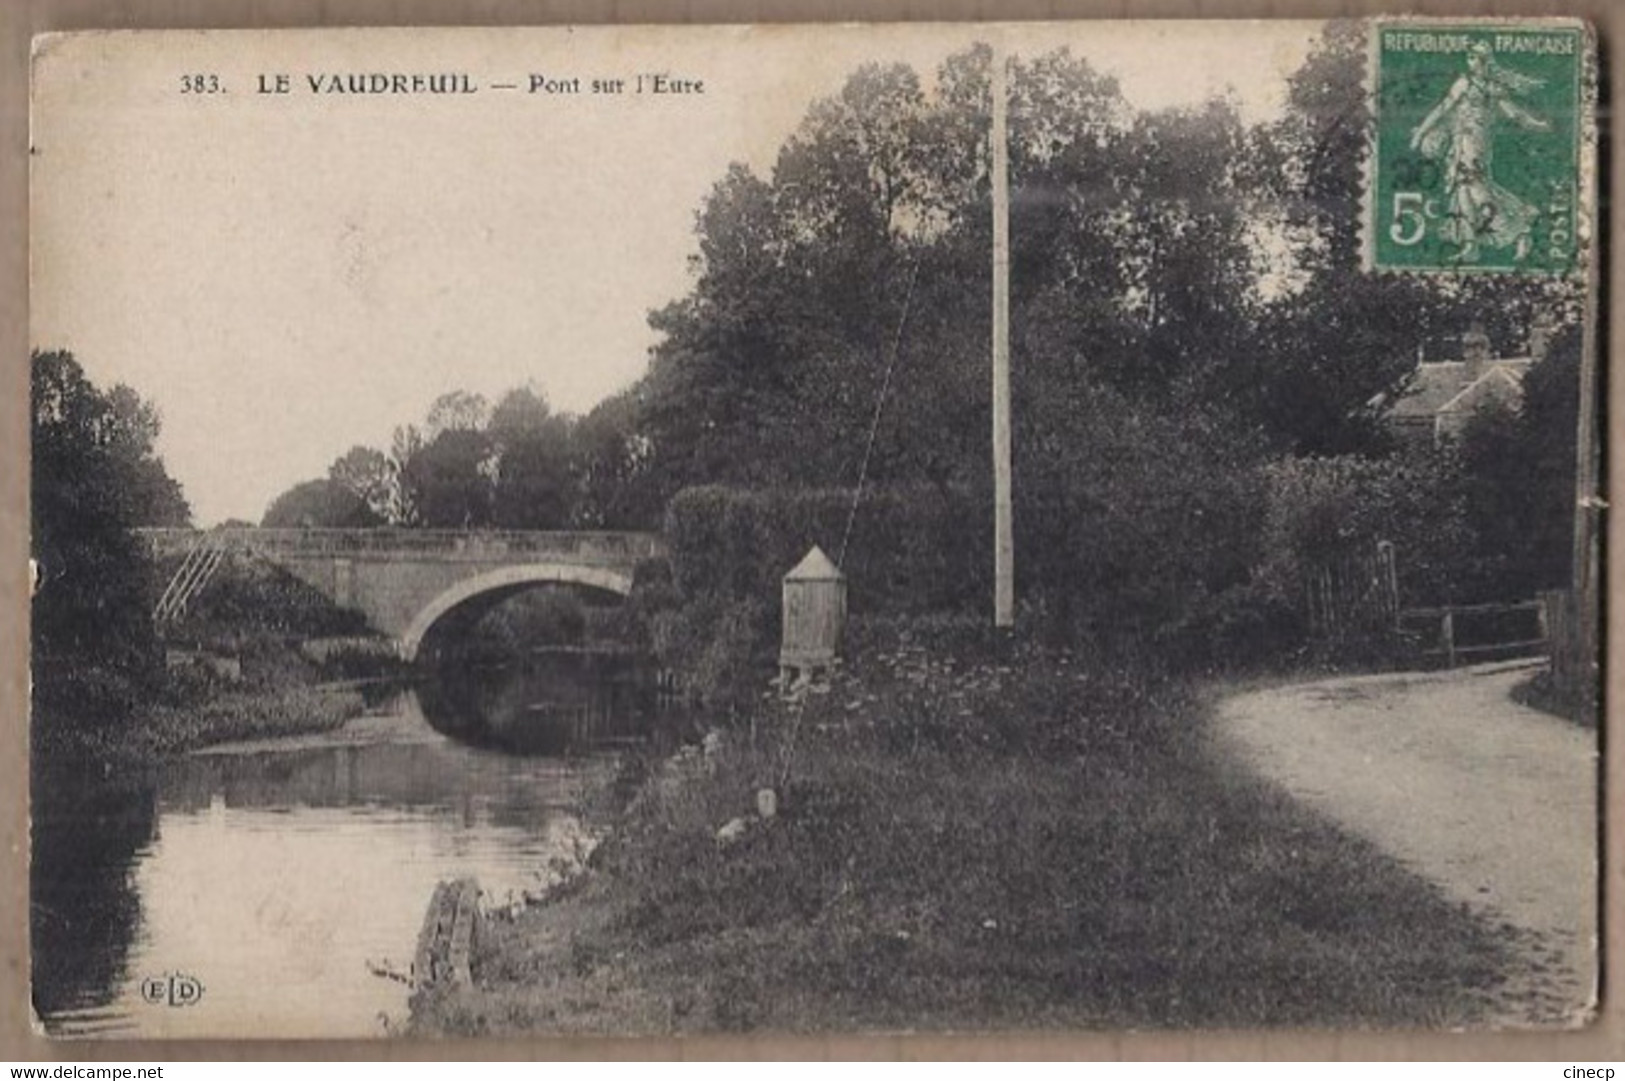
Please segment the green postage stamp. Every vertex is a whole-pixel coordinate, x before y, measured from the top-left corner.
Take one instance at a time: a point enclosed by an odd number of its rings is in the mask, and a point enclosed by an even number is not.
[[[1582,24],[1574,21],[1449,23],[1411,20],[1378,22],[1373,28],[1374,150],[1366,191],[1366,260],[1371,269],[1562,274],[1573,271],[1581,253],[1584,145],[1588,135],[1583,104],[1590,40]]]

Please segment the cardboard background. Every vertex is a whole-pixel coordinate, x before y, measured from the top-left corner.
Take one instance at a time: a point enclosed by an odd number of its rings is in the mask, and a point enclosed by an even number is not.
[[[1320,18],[1375,14],[1480,15],[1579,15],[1596,22],[1602,59],[1600,230],[1605,310],[1617,310],[1625,284],[1611,240],[1612,195],[1620,188],[1609,161],[1623,122],[1612,106],[1611,59],[1625,13],[1607,0],[1509,3],[1433,2],[1406,5],[1365,0],[1009,0],[680,0],[197,0],[6,0],[0,8],[0,324],[5,362],[0,368],[0,1060],[138,1062],[235,1059],[744,1059],[1099,1058],[1160,1059],[1534,1059],[1581,1063],[1625,1059],[1625,1010],[1611,988],[1623,963],[1621,926],[1625,921],[1625,830],[1606,826],[1625,821],[1625,802],[1618,784],[1606,786],[1603,804],[1604,965],[1601,1011],[1597,1024],[1572,1033],[1290,1031],[1185,1033],[1063,1033],[917,1037],[781,1036],[658,1038],[552,1038],[518,1041],[46,1041],[30,1031],[28,990],[27,787],[28,326],[27,263],[28,62],[30,37],[41,32],[105,28],[202,28],[375,25],[412,26],[1110,18]],[[1625,749],[1603,729],[1606,776],[1625,777]],[[1610,464],[1620,455],[1621,414],[1609,408],[1606,418]],[[1617,352],[1604,317],[1599,337],[1605,374]],[[1618,703],[1625,678],[1610,664],[1606,701]],[[1625,617],[1606,604],[1609,631]],[[1609,533],[1620,524],[1617,512],[1609,509]]]

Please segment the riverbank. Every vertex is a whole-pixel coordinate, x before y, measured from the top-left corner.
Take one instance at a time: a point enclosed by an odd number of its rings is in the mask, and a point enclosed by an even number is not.
[[[587,872],[544,903],[485,921],[471,987],[418,995],[411,1027],[417,1034],[1175,1027],[1470,1025],[1485,1018],[1513,957],[1507,938],[1380,853],[1225,759],[1210,743],[1211,698],[1178,681],[1131,676],[1067,652],[1019,646],[997,655],[972,636],[858,629],[850,653],[857,660],[827,687],[788,702],[771,695],[722,739],[654,770]],[[774,815],[757,814],[761,789],[774,789]]]
[[[273,740],[333,731],[365,710],[364,681],[331,682],[329,666],[309,660],[296,644],[266,641],[254,643],[254,662],[240,679],[227,680],[200,670],[170,671],[153,693],[87,717],[59,718],[44,710],[37,712],[32,728],[33,753],[46,763],[83,760],[106,770],[149,765],[212,745],[247,740]],[[393,669],[380,665],[378,678],[386,678]],[[353,663],[343,673],[353,674]]]
[[[368,631],[358,614],[345,611],[279,567],[243,555],[230,555],[219,564],[208,589],[199,594],[185,614],[118,666],[99,665],[82,657],[36,655],[30,736],[32,754],[47,765],[87,763],[104,772],[144,766],[214,744],[251,739],[271,739],[330,731],[364,711],[363,687],[404,675],[406,666],[388,640]],[[181,562],[178,556],[156,566],[152,585],[167,582]]]

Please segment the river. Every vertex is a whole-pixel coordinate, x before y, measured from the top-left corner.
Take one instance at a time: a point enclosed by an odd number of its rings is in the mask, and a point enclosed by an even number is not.
[[[489,904],[510,904],[543,890],[591,847],[599,830],[592,807],[602,808],[619,770],[615,746],[648,732],[652,703],[633,693],[622,666],[581,658],[549,658],[518,668],[483,668],[398,691],[369,713],[323,736],[213,747],[132,778],[97,778],[58,768],[35,777],[32,911],[35,1009],[52,1035],[155,1037],[203,1035],[337,1037],[383,1035],[406,1018],[408,974],[423,914],[438,880],[477,877]]]

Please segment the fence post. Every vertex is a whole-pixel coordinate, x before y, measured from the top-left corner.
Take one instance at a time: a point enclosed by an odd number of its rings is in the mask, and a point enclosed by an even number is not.
[[[1399,608],[1395,551],[1393,543],[1387,540],[1380,540],[1377,544],[1377,554],[1383,589],[1383,602],[1386,612],[1396,630],[1399,626]]]
[[[1447,609],[1444,614],[1441,621],[1441,643],[1446,656],[1447,667],[1453,668],[1456,663],[1454,628],[1453,621],[1453,612]]]
[[[1340,630],[1333,579],[1329,568],[1323,568],[1321,574],[1324,610],[1329,636],[1335,638],[1339,636]]]

